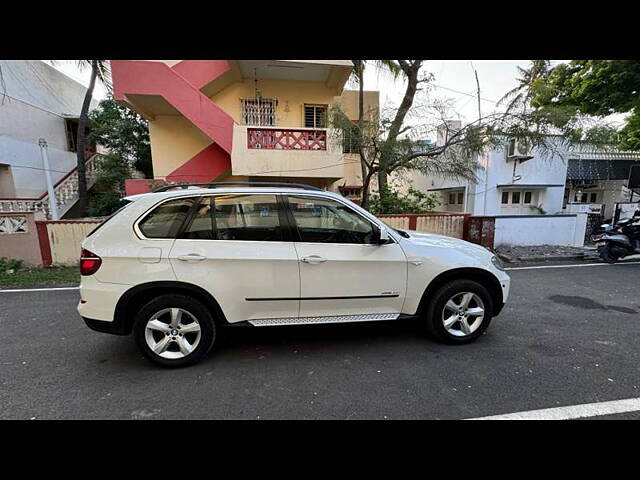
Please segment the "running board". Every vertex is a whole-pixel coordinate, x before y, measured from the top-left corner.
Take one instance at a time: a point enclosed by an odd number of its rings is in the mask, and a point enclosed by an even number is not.
[[[344,323],[372,321],[397,320],[400,314],[395,313],[389,313],[387,314],[373,314],[351,315],[335,316],[299,317],[278,318],[250,320],[247,322],[256,327],[265,326],[290,325],[324,324],[337,323]]]

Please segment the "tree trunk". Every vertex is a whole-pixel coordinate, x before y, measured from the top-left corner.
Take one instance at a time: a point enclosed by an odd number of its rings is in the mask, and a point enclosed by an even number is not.
[[[363,79],[364,61],[360,60],[356,62],[357,68],[357,75],[359,78],[359,86],[358,101],[359,105],[358,118],[358,128],[359,136],[358,140],[359,152],[363,185],[361,196],[361,206],[366,209],[368,205],[368,196],[369,182],[364,183],[368,175],[368,167],[365,161],[362,143],[363,143],[363,130],[362,132],[364,116],[364,100]]]
[[[380,155],[380,169],[378,173],[378,192],[381,192],[388,183],[388,174],[387,167],[393,152],[391,150],[394,146],[407,114],[412,106],[417,91],[419,70],[423,62],[419,60],[415,60],[411,65],[401,61],[399,62],[407,80],[407,86],[402,101],[393,121],[390,126],[386,142],[387,148],[383,149]]]
[[[364,183],[368,173],[368,168],[364,158],[364,153],[362,145],[362,140],[364,136],[362,133],[362,128],[364,117],[364,62],[361,60],[359,61],[358,76],[360,78],[358,90],[358,152],[360,155],[360,168],[362,172],[362,189],[360,205],[364,208],[369,207],[369,182]]]
[[[92,68],[90,82],[85,95],[79,119],[77,135],[77,164],[78,186],[78,208],[79,214],[82,218],[87,215],[88,197],[85,162],[86,128],[88,121],[88,114],[98,71],[97,61],[91,61]]]
[[[373,172],[369,173],[363,174],[363,178],[362,199],[361,204],[362,208],[367,209],[369,202],[369,193],[370,183]]]

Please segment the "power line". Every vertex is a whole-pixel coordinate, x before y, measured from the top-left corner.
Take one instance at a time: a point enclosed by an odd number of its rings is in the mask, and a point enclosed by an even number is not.
[[[451,91],[457,93],[475,98],[477,98],[477,95],[457,90],[447,87],[432,83],[431,85],[435,86],[435,87]],[[483,98],[479,98],[484,101],[496,104],[499,102],[494,100]]]
[[[36,170],[46,171],[46,169],[39,167],[35,167],[24,165],[6,164],[10,167],[15,168],[24,168]],[[74,167],[67,171],[63,171],[51,169],[48,169],[48,171],[53,172],[59,173],[66,174],[73,170],[76,167]]]

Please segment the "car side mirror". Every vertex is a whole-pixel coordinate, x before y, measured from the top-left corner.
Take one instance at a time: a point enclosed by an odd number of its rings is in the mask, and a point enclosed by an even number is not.
[[[383,227],[374,226],[374,242],[372,243],[380,245],[388,243],[390,238],[388,234],[387,229]]]

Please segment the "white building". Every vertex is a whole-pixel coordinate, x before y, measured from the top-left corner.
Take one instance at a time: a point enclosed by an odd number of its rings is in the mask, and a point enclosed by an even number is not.
[[[86,90],[84,86],[44,62],[36,60],[0,60],[0,211],[29,211],[46,210],[48,203],[44,170],[38,140],[43,137],[47,142],[51,176],[56,188],[60,213],[65,214],[73,205],[73,182],[78,180],[72,176],[76,165],[76,138],[77,122]],[[90,146],[88,154],[95,150],[95,146]],[[98,105],[94,100],[92,108]]]
[[[518,152],[518,146],[510,141],[508,147],[491,149],[478,156],[477,182],[460,179],[448,179],[412,172],[408,179],[414,188],[426,192],[437,193],[441,204],[438,210],[456,212],[465,212],[478,216],[560,214],[579,212],[591,213],[600,212],[606,217],[612,216],[615,203],[630,200],[630,192],[625,186],[629,173],[630,164],[640,164],[640,153],[611,151],[607,153],[590,152],[586,149],[579,151],[564,148],[559,136],[555,154],[535,150]],[[461,127],[454,124],[449,127],[454,130]],[[443,140],[440,134],[437,144],[442,144]]]

